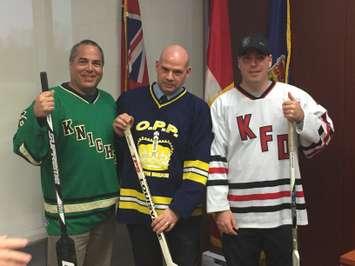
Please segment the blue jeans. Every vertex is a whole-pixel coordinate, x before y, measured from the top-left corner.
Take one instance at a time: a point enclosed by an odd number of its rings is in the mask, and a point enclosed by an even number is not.
[[[259,266],[259,259],[261,250],[264,250],[266,257],[266,264],[269,266],[292,266],[292,228],[289,224],[275,228],[263,229],[239,228],[237,236],[223,234],[222,238],[223,250],[228,266]]]
[[[180,266],[195,266],[200,265],[201,256],[200,239],[201,226],[202,222],[202,217],[191,217],[185,220],[180,220],[171,231],[165,234],[173,261]],[[157,266],[164,265],[160,246],[155,233],[151,229],[150,225],[138,224],[128,224],[127,226],[132,245],[135,264],[135,266]]]

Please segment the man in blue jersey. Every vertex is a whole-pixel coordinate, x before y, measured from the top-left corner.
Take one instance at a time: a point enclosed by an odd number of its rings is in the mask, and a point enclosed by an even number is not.
[[[174,262],[180,266],[189,266],[198,265],[200,258],[200,235],[201,217],[208,171],[209,151],[212,138],[211,127],[211,120],[208,106],[204,101],[188,92],[184,85],[186,79],[190,74],[189,56],[185,48],[179,45],[170,45],[162,51],[159,59],[156,63],[157,81],[150,86],[129,91],[119,97],[117,104],[118,115],[113,124],[118,137],[119,152],[118,157],[118,167],[121,180],[120,199],[118,220],[127,225],[132,244],[135,263],[140,266],[157,266],[162,265],[162,258],[159,246],[155,233],[165,232]],[[132,132],[155,205],[158,212],[158,216],[153,222],[149,215],[149,211],[139,184],[137,176],[122,132],[128,127],[131,127]]]

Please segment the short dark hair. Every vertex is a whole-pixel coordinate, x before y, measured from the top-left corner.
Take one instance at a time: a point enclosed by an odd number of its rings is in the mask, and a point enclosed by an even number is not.
[[[71,50],[69,58],[69,62],[73,62],[75,57],[77,56],[77,54],[79,46],[84,45],[90,45],[95,47],[98,48],[101,54],[102,65],[104,65],[104,54],[102,49],[99,44],[94,41],[93,41],[89,39],[84,39],[73,46]]]

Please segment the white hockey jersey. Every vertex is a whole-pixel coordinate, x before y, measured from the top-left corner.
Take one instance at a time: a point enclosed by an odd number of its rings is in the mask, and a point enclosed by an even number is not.
[[[295,140],[298,147],[307,157],[312,157],[328,144],[334,131],[333,124],[325,109],[314,101],[311,96],[299,88],[283,83],[274,83],[259,97],[254,97],[239,87],[227,90],[215,99],[211,106],[211,112],[213,124],[214,139],[211,149],[211,158],[207,188],[207,212],[212,213],[230,209],[235,214],[237,223],[240,228],[271,228],[287,224],[292,224],[291,215],[291,201],[288,147],[287,149],[288,127],[287,120],[283,117],[282,104],[288,97],[288,91],[299,101],[304,112],[304,120],[302,124],[296,126]],[[299,225],[304,225],[308,223],[304,197],[297,156],[296,161],[296,188],[297,220]]]

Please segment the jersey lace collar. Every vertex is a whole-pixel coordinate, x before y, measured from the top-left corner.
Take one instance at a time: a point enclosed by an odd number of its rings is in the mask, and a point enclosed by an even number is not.
[[[266,97],[266,95],[268,95],[275,85],[276,84],[275,81],[272,81],[271,83],[265,91],[259,96],[258,97],[253,95],[241,87],[240,83],[239,81],[236,87],[240,92],[249,98],[253,100],[261,99]]]

